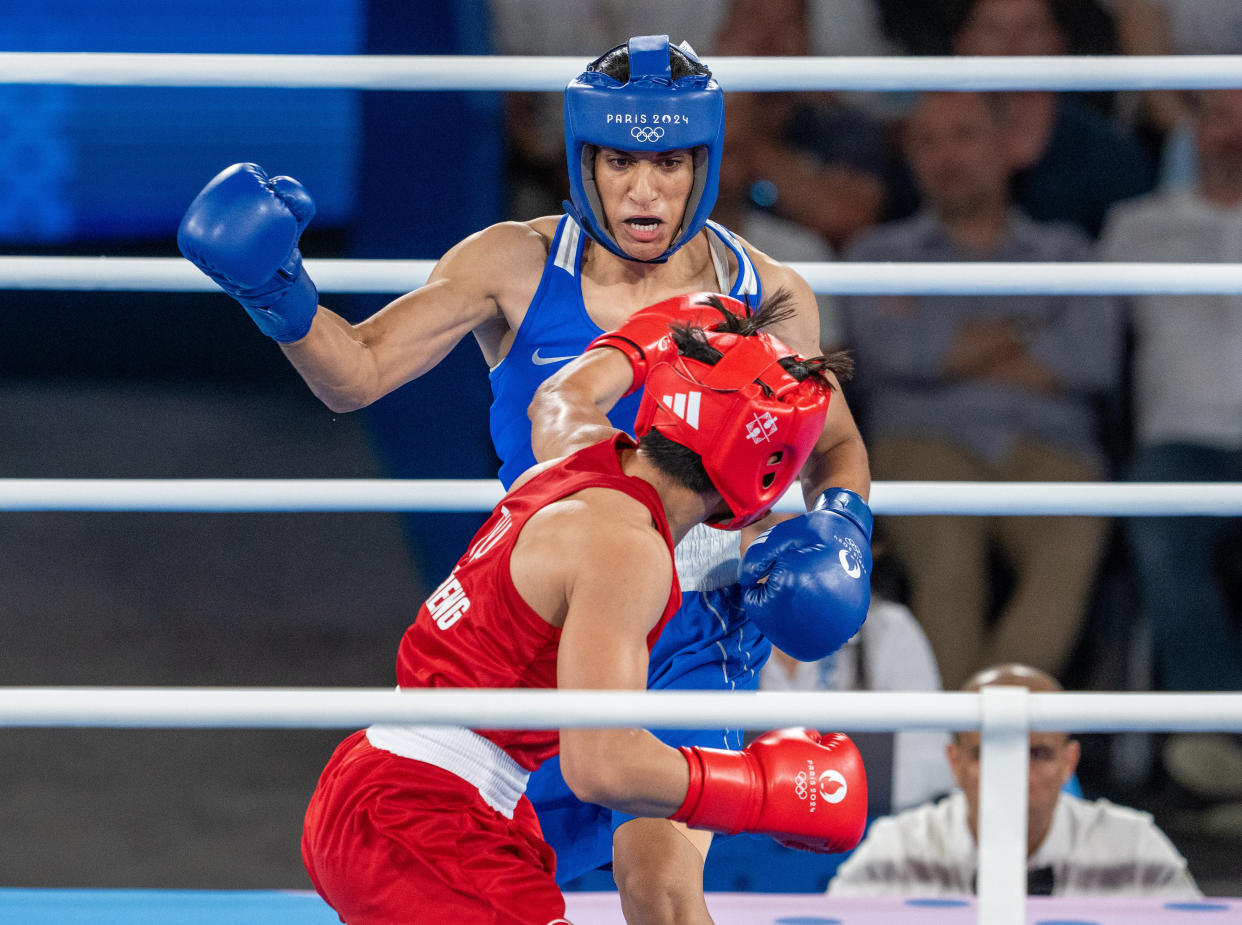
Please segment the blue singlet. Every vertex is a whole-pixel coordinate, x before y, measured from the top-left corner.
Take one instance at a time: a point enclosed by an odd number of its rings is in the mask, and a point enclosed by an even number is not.
[[[682,607],[662,634],[651,654],[648,689],[756,690],[759,670],[770,655],[770,642],[744,617],[737,584],[738,534],[698,526],[677,546],[677,568],[683,591]],[[588,315],[582,295],[580,269],[586,236],[568,215],[559,222],[540,284],[506,356],[492,370],[491,434],[502,463],[500,477],[505,486],[533,463],[527,409],[538,384],[583,350],[602,330]],[[611,862],[613,829],[632,817],[577,800],[562,779],[558,759],[553,758],[530,776],[527,793],[538,813],[545,838],[557,853],[557,880],[562,883]],[[762,298],[761,286],[752,261],[731,233],[710,221],[706,225],[719,280],[726,280],[729,250],[740,267],[727,294],[755,307]],[[656,735],[667,744],[741,748],[742,729],[658,730]],[[613,425],[632,434],[639,396],[637,392],[618,403],[609,415]]]

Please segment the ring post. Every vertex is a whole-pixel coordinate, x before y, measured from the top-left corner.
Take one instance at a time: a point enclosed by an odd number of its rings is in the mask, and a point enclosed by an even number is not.
[[[979,790],[977,908],[979,925],[1025,925],[1026,892],[1027,792],[1029,741],[1028,689],[1016,686],[986,686],[980,691],[981,725],[981,776]]]

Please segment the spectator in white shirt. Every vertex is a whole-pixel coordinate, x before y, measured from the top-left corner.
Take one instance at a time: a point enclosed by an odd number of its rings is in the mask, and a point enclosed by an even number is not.
[[[1035,732],[1030,737],[1027,837],[1028,894],[1070,896],[1123,895],[1190,899],[1202,896],[1184,860],[1148,814],[1100,800],[1086,801],[1061,790],[1075,771],[1080,751],[1078,743],[1063,733]],[[959,789],[944,799],[874,821],[862,843],[840,867],[827,892],[832,895],[957,895],[977,892],[980,732],[957,732],[945,751]],[[1061,685],[1052,676],[1023,665],[1007,665],[985,670],[969,680],[963,689],[971,692],[993,684],[1023,686],[1035,692],[1061,691]]]

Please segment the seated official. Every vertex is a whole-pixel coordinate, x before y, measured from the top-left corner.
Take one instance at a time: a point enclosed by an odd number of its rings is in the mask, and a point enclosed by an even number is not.
[[[1027,836],[1028,894],[1060,896],[1124,895],[1192,899],[1202,895],[1180,854],[1148,814],[1103,800],[1087,801],[1061,790],[1074,773],[1080,755],[1079,743],[1062,733],[1036,732],[1030,735]],[[958,732],[945,751],[959,789],[943,799],[874,821],[860,846],[840,867],[827,892],[834,896],[900,894],[925,896],[977,893],[980,744],[979,731]],[[962,688],[974,692],[987,685],[1022,686],[1037,692],[1061,691],[1059,683],[1046,673],[1021,665],[1006,665],[981,671]]]

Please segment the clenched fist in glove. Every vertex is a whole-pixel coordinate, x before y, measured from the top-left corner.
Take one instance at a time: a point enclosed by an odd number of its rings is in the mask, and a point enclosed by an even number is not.
[[[299,340],[308,333],[319,305],[317,289],[304,271],[298,246],[301,234],[316,212],[314,202],[303,186],[291,177],[270,178],[258,164],[235,164],[214,177],[191,203],[177,231],[180,252],[245,308],[264,334],[284,344]]]
[[[761,535],[747,548],[738,571],[746,615],[774,645],[797,660],[810,661],[825,657],[847,642],[862,626],[869,608],[872,561],[870,542],[873,519],[869,507],[859,495],[846,489],[834,488],[822,493],[810,512],[779,523]]]
[[[740,752],[687,746],[679,749],[689,764],[690,784],[684,803],[670,818],[689,826],[734,834],[745,832],[767,834],[785,846],[824,853],[846,852],[856,846],[863,834],[867,813],[866,774],[858,750],[849,738],[841,733],[824,736],[810,729],[786,729],[765,733]]]

